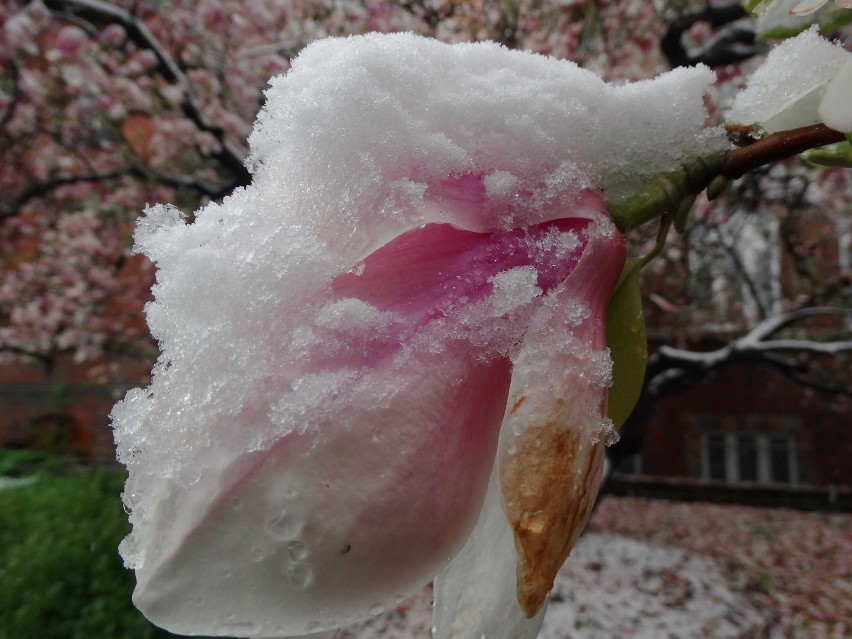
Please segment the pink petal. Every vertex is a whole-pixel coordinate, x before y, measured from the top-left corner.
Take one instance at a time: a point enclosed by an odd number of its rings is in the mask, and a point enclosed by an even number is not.
[[[86,33],[80,28],[74,25],[70,25],[62,28],[57,36],[55,44],[56,48],[66,54],[72,55],[80,51],[85,43],[86,39]]]
[[[490,639],[533,639],[538,633],[545,613],[543,604],[536,611],[524,610],[519,603],[519,588],[530,568],[526,545],[512,535],[517,527],[517,510],[531,505],[525,490],[541,491],[546,501],[563,491],[556,499],[565,505],[561,513],[557,504],[546,503],[551,519],[563,520],[562,530],[551,531],[557,551],[564,551],[566,535],[571,545],[581,531],[597,493],[604,446],[593,443],[593,436],[608,426],[600,412],[608,381],[606,373],[594,375],[595,369],[608,369],[602,321],[612,286],[621,270],[625,254],[625,243],[603,216],[603,204],[598,196],[585,194],[581,210],[597,219],[583,233],[591,238],[578,266],[571,275],[546,297],[523,341],[520,353],[515,357],[510,403],[502,426],[500,468],[495,468],[479,519],[465,546],[435,581],[434,639],[459,639],[484,636]],[[547,449],[554,432],[566,431],[577,441],[577,456],[556,461],[565,462],[551,474],[557,485],[547,486],[547,479],[530,476],[555,458]],[[581,416],[585,408],[587,423],[561,418],[556,429],[538,429],[535,416],[552,412],[562,399],[574,408],[558,416],[568,418]],[[527,450],[539,434],[545,438],[537,454]],[[579,472],[583,481],[564,482],[564,476],[573,477]],[[526,462],[533,464],[532,472],[525,474],[520,467]],[[581,312],[584,306],[589,308],[588,316]],[[504,502],[501,506],[501,482]]]
[[[276,418],[292,425],[287,435],[232,463],[228,476],[207,503],[209,485],[174,491],[160,506],[137,573],[136,605],[155,623],[178,633],[272,636],[310,633],[352,623],[392,605],[425,585],[461,547],[474,524],[486,490],[510,382],[509,350],[518,342],[543,293],[553,290],[573,270],[585,244],[582,234],[588,219],[552,221],[529,229],[478,234],[444,225],[428,225],[400,236],[368,257],[353,273],[336,277],[326,295],[313,300],[318,312],[300,360],[301,374],[282,387]]]
[[[337,297],[356,297],[383,311],[391,311],[403,314],[409,324],[421,326],[437,315],[447,313],[451,306],[462,300],[464,304],[480,301],[494,291],[489,279],[512,268],[533,267],[536,271],[536,282],[543,292],[548,292],[562,281],[576,265],[586,241],[579,233],[590,223],[585,219],[565,219],[552,221],[528,228],[488,233],[477,233],[458,229],[446,224],[430,224],[401,236],[374,253],[364,261],[364,271],[359,275],[348,273],[335,278],[333,287]]]

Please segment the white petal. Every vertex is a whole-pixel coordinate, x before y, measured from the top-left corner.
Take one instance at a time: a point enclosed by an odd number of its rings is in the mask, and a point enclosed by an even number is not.
[[[317,633],[359,621],[420,590],[461,547],[475,523],[476,513],[488,483],[496,445],[496,431],[504,410],[509,377],[490,365],[477,363],[469,369],[461,348],[451,354],[419,360],[406,371],[394,369],[384,377],[363,381],[387,389],[391,372],[407,387],[386,396],[384,406],[351,404],[348,414],[337,413],[318,437],[291,435],[250,457],[201,509],[195,487],[172,491],[169,503],[160,503],[154,528],[148,560],[138,569],[134,603],[152,622],[179,634],[272,637]],[[485,399],[496,388],[494,400]]]
[[[496,469],[492,475],[484,504],[473,532],[462,550],[436,579],[434,588],[433,639],[535,639],[543,621],[546,605],[531,619],[527,619],[521,609],[516,596],[516,568],[517,556],[512,534],[501,506]]]
[[[818,20],[821,14],[817,15],[810,14],[802,16],[792,14],[790,10],[798,4],[797,0],[772,0],[764,11],[758,15],[754,25],[759,38],[768,37],[775,38],[784,33],[792,34],[800,32],[808,26]]]
[[[780,131],[789,130],[818,123],[820,120],[817,112],[825,85],[824,84],[814,88],[807,93],[780,107],[776,113],[761,123],[767,133],[771,134]]]
[[[827,0],[804,0],[796,5],[790,12],[792,15],[801,16],[810,14],[816,11],[825,4]]]
[[[849,52],[819,36],[815,27],[797,36],[786,40],[771,51],[766,60],[751,77],[746,88],[738,94],[726,118],[730,122],[745,124],[759,123],[770,133],[819,123],[817,109],[826,84],[850,58]]]
[[[818,110],[821,121],[831,128],[843,132],[852,132],[852,61],[846,63],[829,83],[826,89]]]

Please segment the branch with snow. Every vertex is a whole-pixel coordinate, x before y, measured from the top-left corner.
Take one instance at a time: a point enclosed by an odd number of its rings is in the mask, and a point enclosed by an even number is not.
[[[842,357],[852,353],[852,339],[821,341],[806,338],[790,339],[777,337],[781,331],[802,320],[816,318],[841,318],[852,319],[852,309],[832,307],[808,307],[765,319],[743,336],[716,350],[701,352],[663,346],[648,359],[642,394],[631,415],[620,431],[621,438],[618,445],[608,449],[608,456],[615,466],[623,459],[641,450],[645,427],[658,400],[665,396],[687,390],[723,367],[737,363],[764,364],[775,368],[802,386],[830,395],[852,396],[852,378],[844,377],[827,379],[815,377],[809,369],[808,362],[815,358]]]
[[[760,323],[745,335],[716,350],[703,352],[692,351],[663,346],[649,359],[647,393],[657,397],[693,384],[712,370],[737,362],[765,363],[772,365],[802,383],[827,392],[852,395],[852,387],[840,385],[830,385],[802,376],[802,362],[782,357],[780,353],[793,353],[799,356],[834,356],[852,352],[852,339],[827,341],[804,339],[773,338],[782,330],[803,319],[817,317],[852,317],[852,310],[832,307],[812,307],[801,309],[779,316],[769,318]]]

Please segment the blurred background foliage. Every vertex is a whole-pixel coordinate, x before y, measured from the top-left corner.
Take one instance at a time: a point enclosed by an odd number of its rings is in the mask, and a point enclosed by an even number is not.
[[[0,639],[88,639],[129,637],[144,639],[173,636],[149,623],[132,605],[133,573],[125,569],[117,552],[117,544],[130,531],[120,498],[125,476],[123,472],[112,468],[81,468],[75,460],[38,451],[1,449],[0,454],[0,612]]]

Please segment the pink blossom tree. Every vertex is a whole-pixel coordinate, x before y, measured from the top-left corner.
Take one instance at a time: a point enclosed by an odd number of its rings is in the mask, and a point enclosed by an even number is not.
[[[139,315],[152,279],[149,265],[128,253],[131,225],[144,202],[171,201],[191,210],[204,201],[215,200],[248,181],[245,140],[261,101],[267,78],[287,70],[291,56],[318,37],[375,31],[410,30],[450,41],[494,39],[507,45],[575,60],[613,80],[648,78],[664,66],[704,62],[718,68],[720,102],[740,80],[749,60],[767,46],[755,40],[754,26],[739,5],[714,5],[697,9],[675,3],[658,9],[651,3],[582,2],[527,5],[523,2],[409,3],[255,3],[238,13],[217,2],[170,3],[169,7],[84,1],[12,2],[3,6],[0,56],[3,60],[0,131],[3,157],[1,231],[7,249],[0,303],[0,351],[44,359],[59,351],[73,352],[78,360],[94,360],[105,354],[152,354],[152,347]],[[756,295],[751,302],[733,299],[725,310],[708,304],[694,269],[683,264],[697,249],[666,251],[660,293],[651,297],[651,316],[669,303],[678,309],[676,325],[660,321],[679,341],[706,322],[745,303],[758,308],[751,322],[811,304],[842,305],[849,234],[839,213],[848,187],[848,171],[807,171],[799,165],[741,181],[731,198],[774,209],[783,219],[784,239],[793,238],[806,210],[819,209],[840,232],[841,248],[786,241],[781,242],[798,278],[781,293],[781,307],[767,308]],[[727,198],[714,205],[699,202],[698,222],[691,235],[730,216]],[[775,195],[785,182],[800,193],[796,198]],[[736,277],[749,277],[741,268]]]

